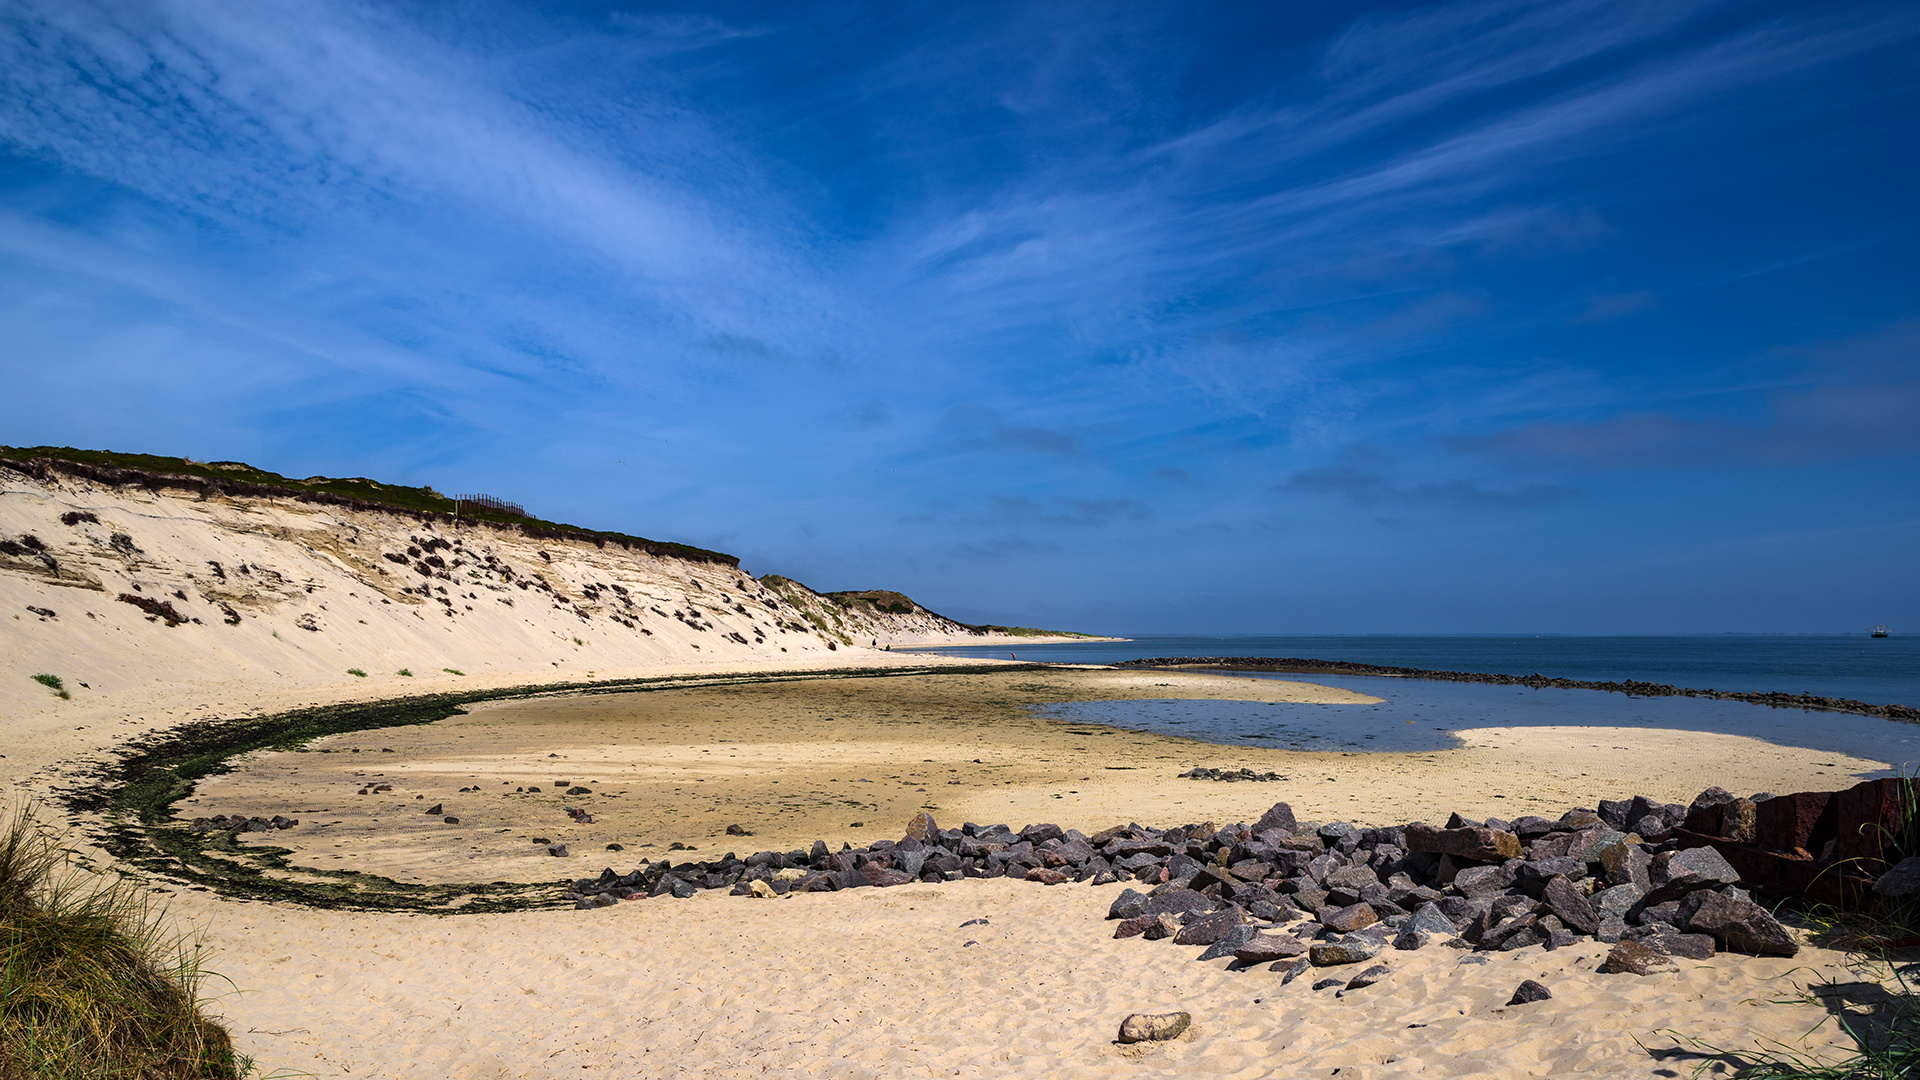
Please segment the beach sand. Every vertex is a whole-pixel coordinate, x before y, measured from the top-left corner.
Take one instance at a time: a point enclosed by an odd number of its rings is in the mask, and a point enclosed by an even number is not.
[[[1495,954],[1482,964],[1444,946],[1384,956],[1390,976],[1339,998],[1263,968],[1236,972],[1170,942],[1114,941],[1104,913],[1119,887],[1049,886],[994,879],[759,900],[718,895],[624,902],[610,909],[437,917],[315,910],[180,890],[159,894],[179,926],[198,935],[237,1044],[265,1067],[329,1077],[562,1077],[607,1070],[635,1076],[1336,1076],[1687,1076],[1697,1060],[1673,1033],[1737,1051],[1771,1040],[1833,1052],[1844,1040],[1818,1004],[1767,1004],[1819,979],[1853,980],[1842,955],[1808,946],[1792,961],[1725,955],[1652,977],[1595,974],[1602,945]],[[923,806],[943,824],[1053,821],[1069,827],[1249,820],[1283,798],[1304,818],[1371,823],[1560,810],[1636,793],[1683,801],[1710,783],[1738,791],[1834,789],[1883,764],[1701,733],[1542,728],[1467,732],[1461,749],[1415,755],[1314,753],[1223,747],[1034,718],[1024,704],[1108,696],[1355,700],[1347,691],[1213,675],[1061,670],[786,682],[494,703],[435,725],[335,736],[302,753],[260,754],[205,784],[181,813],[289,814],[304,824],[271,837],[307,865],[348,865],[413,880],[549,880],[635,866],[680,841],[699,859],[826,839],[834,845],[894,838]],[[4,767],[26,795],[85,777],[85,760],[118,738],[189,719],[312,703],[325,693],[228,685],[201,697],[173,694],[61,714],[50,708],[10,730]],[[1191,1011],[1193,1031],[1170,1044],[1125,1048],[1113,1039],[1129,1012]],[[1179,779],[1192,765],[1247,766],[1289,777],[1269,784]],[[1509,1008],[1503,1002],[1528,977],[1548,984],[1553,1001]],[[378,771],[395,791],[380,797],[353,794]],[[570,843],[568,859],[539,854],[533,836]],[[588,806],[596,821],[576,830],[559,805]],[[557,780],[593,788],[594,796],[553,797]],[[420,812],[435,801],[462,821],[455,827]],[[757,835],[725,837],[736,822]]]

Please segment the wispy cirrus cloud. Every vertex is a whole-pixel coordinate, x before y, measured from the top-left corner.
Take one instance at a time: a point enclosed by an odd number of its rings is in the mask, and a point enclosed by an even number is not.
[[[310,471],[436,470],[541,486],[543,507],[703,542],[778,535],[821,573],[940,575],[939,557],[1038,569],[1016,597],[1124,576],[1152,551],[1220,544],[1209,563],[1265,559],[1266,545],[1311,543],[1293,513],[1313,503],[1418,510],[1424,522],[1581,521],[1625,471],[1905,461],[1914,454],[1910,247],[1920,223],[1904,190],[1917,90],[1903,60],[1920,35],[1910,3],[1797,5],[1761,0],[1462,0],[1340,7],[819,4],[653,12],[484,3],[457,9],[383,2],[22,0],[0,14],[0,362],[31,392],[0,403],[0,421],[41,441],[104,442],[193,428],[222,443],[195,456],[355,459]],[[1349,513],[1341,550],[1386,544]]]

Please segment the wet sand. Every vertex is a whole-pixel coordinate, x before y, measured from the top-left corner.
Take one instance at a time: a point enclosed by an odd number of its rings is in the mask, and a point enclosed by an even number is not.
[[[841,678],[498,702],[436,724],[336,736],[299,753],[253,754],[232,774],[211,778],[179,808],[183,816],[231,813],[299,818],[301,826],[248,840],[293,849],[296,865],[357,870],[411,882],[540,881],[637,866],[640,858],[709,859],[724,854],[897,838],[906,821],[924,809],[945,825],[1051,821],[1088,832],[1131,821],[1160,825],[1251,820],[1283,798],[1305,818],[1372,824],[1546,812],[1639,794],[1686,802],[1710,781],[1743,793],[1834,788],[1882,764],[1736,737],[1683,732],[1581,728],[1480,729],[1464,733],[1460,749],[1417,754],[1300,752],[1213,745],[1037,717],[1028,707],[1063,700],[1166,698],[1321,701],[1334,709],[1375,700],[1354,692],[1298,683],[1214,675],[1064,669],[1038,673]],[[1198,782],[1177,775],[1198,765],[1244,767],[1285,777],[1277,782]],[[566,806],[589,812],[591,824],[575,823]],[[568,846],[564,859],[547,854],[551,843]],[[357,794],[381,783],[391,792]]]

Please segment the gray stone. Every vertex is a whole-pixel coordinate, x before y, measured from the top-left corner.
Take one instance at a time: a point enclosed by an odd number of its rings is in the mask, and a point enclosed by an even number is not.
[[[1610,886],[1631,885],[1643,893],[1651,888],[1650,868],[1651,858],[1641,845],[1622,842],[1605,848],[1599,852],[1603,878]]]
[[[1278,829],[1291,833],[1295,831],[1297,826],[1293,811],[1287,802],[1278,802],[1263,815],[1253,828],[1256,833],[1263,833],[1271,829]]]
[[[1238,958],[1238,951],[1257,934],[1257,928],[1251,925],[1244,924],[1230,929],[1211,944],[1195,959],[1205,961],[1228,957]]]
[[[1310,960],[1306,957],[1302,956],[1287,967],[1286,972],[1281,981],[1282,986],[1289,984],[1301,975],[1310,970],[1312,966]],[[1280,965],[1276,963],[1276,968]]]
[[[1292,934],[1256,933],[1245,940],[1233,953],[1237,961],[1249,965],[1303,957],[1309,949],[1308,944]]]
[[[1554,830],[1554,823],[1544,818],[1533,815],[1524,815],[1512,821],[1512,830],[1524,840],[1532,840],[1541,837]]]
[[[1220,910],[1191,917],[1175,938],[1175,943],[1182,945],[1213,945],[1234,930],[1247,924],[1245,912],[1236,906],[1228,905]]]
[[[1482,898],[1497,895],[1506,889],[1510,882],[1503,865],[1470,866],[1459,871],[1451,885],[1462,895],[1471,898]]]
[[[1630,823],[1630,831],[1650,841],[1656,841],[1665,838],[1671,828],[1660,814],[1648,814]]]
[[[1402,951],[1415,951],[1425,947],[1432,939],[1433,934],[1405,926],[1396,934],[1391,943],[1394,949]]]
[[[1709,894],[1686,921],[1685,928],[1693,932],[1708,934],[1730,950],[1757,955],[1792,957],[1798,952],[1798,945],[1784,927],[1765,909],[1750,901],[1736,899],[1718,894]]]
[[[1484,899],[1473,899],[1455,896],[1448,896],[1439,901],[1438,906],[1447,918],[1451,920],[1457,931],[1477,917],[1490,911],[1491,901]]]
[[[1710,935],[1697,933],[1689,934],[1664,924],[1653,924],[1648,926],[1635,928],[1625,931],[1620,940],[1637,942],[1665,955],[1697,960],[1710,960],[1715,953],[1715,941]]]
[[[1598,929],[1599,917],[1586,896],[1582,895],[1565,877],[1556,877],[1547,883],[1542,892],[1542,899],[1563,924],[1581,933],[1590,934]]]
[[[1652,886],[1643,901],[1643,906],[1650,906],[1679,898],[1692,891],[1738,884],[1740,875],[1715,848],[1699,847],[1670,852],[1663,852],[1653,857],[1649,871]]]
[[[1552,996],[1548,987],[1536,980],[1528,979],[1521,982],[1507,1003],[1508,1006],[1512,1006],[1549,1000]]]
[[[1902,898],[1920,894],[1920,857],[1909,857],[1894,865],[1874,881],[1873,890],[1876,894],[1891,898]]]
[[[1390,970],[1387,964],[1379,964],[1367,968],[1347,982],[1342,991],[1358,989],[1373,985],[1386,977]]]
[[[1141,914],[1120,921],[1113,936],[1116,940],[1140,935],[1157,923],[1160,917],[1156,915],[1147,915]]]
[[[1373,958],[1383,949],[1383,942],[1363,934],[1348,934],[1327,941],[1315,943],[1309,947],[1308,957],[1313,965],[1323,967],[1360,963]]]
[[[1145,899],[1142,910],[1143,914],[1176,913],[1201,913],[1212,909],[1214,905],[1213,899],[1193,890],[1182,888],[1174,888],[1163,891],[1157,891]]]
[[[1258,899],[1249,903],[1247,907],[1248,913],[1253,917],[1272,922],[1281,922],[1295,914],[1288,908],[1283,908],[1277,903],[1262,899]]]
[[[1177,917],[1169,913],[1160,913],[1152,916],[1144,916],[1153,920],[1144,930],[1141,936],[1147,940],[1160,940],[1177,935],[1182,928]]]
[[[1379,916],[1371,905],[1363,901],[1346,907],[1322,912],[1319,919],[1326,927],[1339,933],[1351,933],[1379,922]]]
[[[1643,891],[1630,884],[1621,884],[1599,891],[1589,899],[1597,914],[1604,918],[1609,915],[1624,917],[1641,898]]]
[[[1331,977],[1319,980],[1312,984],[1312,989],[1316,991],[1342,986],[1345,980],[1335,977]]]
[[[1585,862],[1599,862],[1605,850],[1624,841],[1625,834],[1597,825],[1595,827],[1583,830],[1569,839],[1566,856]]]
[[[1329,873],[1322,883],[1328,890],[1345,889],[1357,893],[1364,888],[1381,886],[1380,880],[1374,871],[1364,866],[1348,866]]]
[[[1413,912],[1409,922],[1404,925],[1402,929],[1431,934],[1451,935],[1457,933],[1457,926],[1436,903],[1426,903]]]
[[[1122,1043],[1133,1043],[1170,1040],[1179,1036],[1189,1028],[1192,1019],[1191,1014],[1185,1011],[1159,1014],[1136,1013],[1125,1018],[1119,1030],[1118,1041]]]
[[[1319,827],[1315,833],[1331,846],[1350,841],[1357,843],[1361,834],[1358,828],[1347,822],[1333,822]]]
[[[1477,947],[1480,951],[1491,951],[1504,949],[1510,941],[1517,937],[1537,938],[1543,942],[1544,934],[1530,934],[1535,924],[1540,917],[1530,912],[1508,920],[1488,929],[1482,934]],[[1538,941],[1530,940],[1525,943],[1538,943]]]
[[[1502,919],[1525,913],[1544,910],[1543,906],[1531,898],[1523,895],[1508,894],[1495,897],[1490,903],[1489,910],[1495,920]]]
[[[1680,921],[1679,910],[1682,902],[1678,900],[1670,900],[1656,905],[1638,907],[1629,914],[1629,920],[1639,925],[1647,925],[1655,923],[1664,923],[1678,926]]]

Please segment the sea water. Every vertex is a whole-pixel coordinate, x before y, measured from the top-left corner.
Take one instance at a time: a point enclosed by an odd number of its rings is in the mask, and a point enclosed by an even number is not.
[[[1245,677],[1299,680],[1351,689],[1385,700],[1376,706],[1179,700],[1067,702],[1040,710],[1059,719],[1167,734],[1224,744],[1310,750],[1418,752],[1460,745],[1453,732],[1480,727],[1560,726],[1674,729],[1731,734],[1888,762],[1894,769],[1920,763],[1920,726],[1874,717],[1683,697],[1641,698],[1605,691],[1548,689],[1371,676],[1241,672]],[[991,647],[943,647],[932,651],[959,656],[996,656],[1048,662],[1104,664],[1146,656],[1285,656],[1430,669],[1557,677],[1596,681],[1636,680],[1703,689],[1809,693],[1874,702],[1920,703],[1920,638],[1871,639],[1840,637],[1460,637],[1145,637],[1127,641]]]

